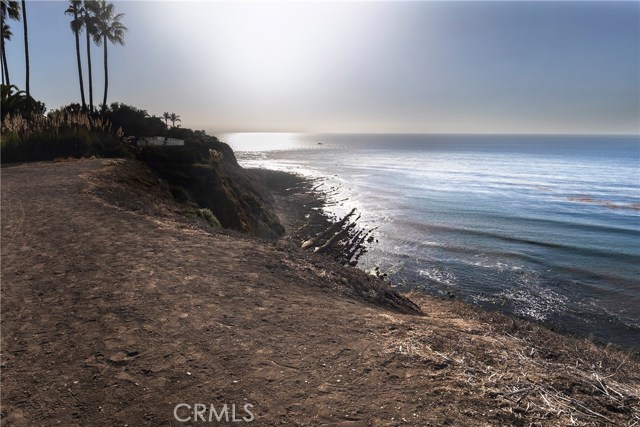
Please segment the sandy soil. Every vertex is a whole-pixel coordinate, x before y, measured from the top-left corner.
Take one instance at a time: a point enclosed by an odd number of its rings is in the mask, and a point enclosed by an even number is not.
[[[454,301],[442,301],[418,295],[410,296],[425,315],[404,314],[412,305],[385,290],[384,285],[356,270],[340,267],[321,257],[299,251],[292,241],[263,242],[184,218],[165,190],[149,172],[127,160],[85,160],[55,163],[39,163],[2,168],[2,360],[2,426],[70,426],[285,425],[289,426],[584,425],[634,425],[640,422],[640,368],[634,356],[556,334],[531,324],[496,314],[485,313]],[[214,405],[217,412],[235,405],[238,418],[249,415],[242,408],[247,403],[255,419],[250,422],[179,422],[173,415],[178,403]],[[177,413],[182,419],[194,414],[184,405]]]

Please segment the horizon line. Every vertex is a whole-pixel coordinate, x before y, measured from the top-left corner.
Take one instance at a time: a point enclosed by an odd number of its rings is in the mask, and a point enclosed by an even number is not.
[[[509,136],[629,136],[640,137],[640,131],[637,133],[615,132],[574,133],[566,132],[472,132],[396,132],[382,131],[378,132],[374,131],[361,132],[353,131],[328,131],[316,132],[294,131],[210,131],[215,134],[273,134],[290,135],[294,134],[313,135],[347,135],[351,134],[358,135],[432,135],[436,136],[453,135],[468,135]]]

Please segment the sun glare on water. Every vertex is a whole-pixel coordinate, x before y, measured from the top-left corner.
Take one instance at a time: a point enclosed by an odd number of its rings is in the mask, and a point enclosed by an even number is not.
[[[288,150],[296,148],[297,144],[297,133],[230,133],[221,135],[221,140],[229,144],[234,151],[267,151]]]

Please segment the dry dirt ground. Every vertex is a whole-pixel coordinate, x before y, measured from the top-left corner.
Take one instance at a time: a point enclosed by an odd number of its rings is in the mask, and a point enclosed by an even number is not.
[[[179,426],[184,425],[329,426],[638,425],[640,374],[636,357],[558,334],[502,315],[484,313],[457,302],[410,295],[425,315],[402,314],[392,302],[381,308],[371,302],[388,298],[354,291],[353,283],[371,281],[374,294],[384,286],[354,270],[338,267],[312,254],[304,254],[287,241],[264,242],[183,218],[158,181],[139,165],[124,160],[84,160],[53,163],[36,163],[2,168],[2,278],[1,301],[2,426]],[[195,404],[206,404],[205,419],[212,415],[211,404],[222,421],[193,421]],[[238,423],[232,420],[234,404]]]

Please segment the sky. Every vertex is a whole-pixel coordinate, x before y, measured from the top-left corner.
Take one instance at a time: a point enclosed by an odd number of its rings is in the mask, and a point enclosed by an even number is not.
[[[128,28],[125,47],[109,45],[109,101],[129,103],[159,116],[165,111],[180,114],[183,126],[215,132],[363,132],[416,133],[640,133],[640,2],[546,1],[339,2],[304,2],[114,1],[117,11],[125,14],[122,21]],[[65,11],[68,2],[50,1],[27,1],[32,95],[52,109],[80,99],[74,40]],[[12,83],[24,89],[24,59],[21,23],[12,20],[13,38],[6,47]],[[104,74],[101,48],[93,45],[94,99],[102,100]]]

